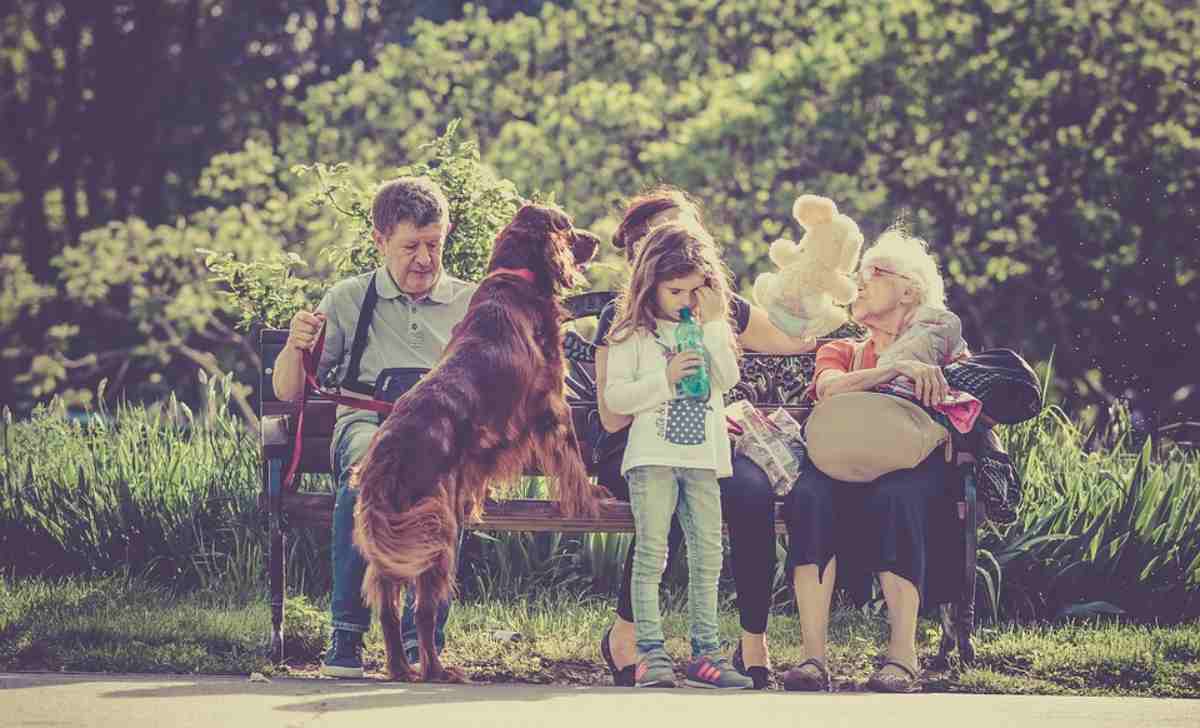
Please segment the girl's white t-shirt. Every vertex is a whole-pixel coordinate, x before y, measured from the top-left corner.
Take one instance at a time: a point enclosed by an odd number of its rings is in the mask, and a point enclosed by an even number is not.
[[[607,363],[607,384],[602,395],[608,408],[617,413],[634,415],[621,468],[622,476],[634,467],[653,465],[715,470],[718,478],[732,475],[730,444],[725,422],[723,395],[739,381],[740,373],[729,326],[724,321],[708,322],[702,328],[709,363],[710,397],[706,403],[678,398],[668,380],[667,369],[674,348],[676,321],[656,320],[656,334],[640,328],[622,342],[609,344]]]

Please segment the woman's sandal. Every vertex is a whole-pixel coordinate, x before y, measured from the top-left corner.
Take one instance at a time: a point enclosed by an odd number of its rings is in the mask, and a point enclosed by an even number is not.
[[[747,668],[744,662],[740,638],[738,644],[732,656],[731,661],[734,668],[740,673],[749,677],[753,680],[753,690],[762,690],[767,687],[769,680],[769,671],[767,667],[758,665]]]
[[[921,688],[918,674],[905,664],[888,658],[882,664],[868,680],[867,687],[873,691],[892,693],[910,693],[919,692]],[[904,675],[888,674],[882,671],[890,666],[898,668]]]
[[[827,692],[832,692],[832,682],[825,664],[817,658],[809,658],[786,672],[783,679],[784,689],[788,691]]]
[[[600,642],[600,650],[610,672],[615,687],[634,687],[636,683],[635,673],[636,669],[636,662],[621,668],[617,667],[612,655],[610,641],[612,627],[610,626],[604,633]]]

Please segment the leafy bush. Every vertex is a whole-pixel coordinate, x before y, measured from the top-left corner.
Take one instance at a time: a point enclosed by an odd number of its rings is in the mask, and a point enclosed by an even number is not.
[[[1123,437],[1109,450],[1093,453],[1083,447],[1087,437],[1058,408],[1049,408],[1034,420],[1007,430],[1005,439],[1026,487],[1018,524],[1002,532],[990,528],[981,540],[981,570],[985,573],[990,611],[1010,617],[1058,617],[1119,612],[1140,619],[1183,620],[1200,616],[1200,533],[1194,525],[1200,521],[1200,454],[1165,445],[1156,452],[1150,439],[1136,449]],[[1128,413],[1117,413],[1117,430],[1128,420]]]
[[[114,412],[103,411],[83,421],[71,418],[61,401],[36,410],[30,422],[14,424],[8,411],[0,438],[0,550],[4,567],[18,574],[83,574],[128,571],[181,587],[198,586],[254,566],[260,549],[247,548],[246,538],[256,538],[256,500],[259,487],[258,443],[228,410],[229,378],[209,382],[207,408],[197,414],[174,398],[156,408],[123,405]],[[253,571],[241,581],[258,580]]]
[[[283,634],[286,653],[290,657],[309,660],[318,660],[326,645],[331,625],[329,611],[315,605],[304,595],[286,597],[285,607],[286,619],[283,626]]]
[[[455,277],[471,281],[482,279],[496,234],[512,219],[522,200],[512,182],[495,176],[481,161],[476,143],[457,140],[458,120],[451,122],[443,135],[419,149],[430,158],[399,170],[397,176],[430,176],[441,188],[448,198],[451,229],[441,257],[446,270]],[[306,264],[301,256],[293,252],[275,251],[263,259],[241,260],[231,252],[203,251],[214,282],[226,285],[225,295],[239,316],[238,327],[249,330],[252,326],[286,327],[297,310],[315,308],[329,281],[308,279],[296,274]],[[320,256],[332,266],[334,281],[376,269],[382,262],[372,237],[370,210],[374,192],[362,185],[362,172],[347,163],[296,165],[294,173],[316,177],[318,188],[312,197],[313,204],[331,207],[342,217],[342,223],[354,232],[344,240],[322,249]]]

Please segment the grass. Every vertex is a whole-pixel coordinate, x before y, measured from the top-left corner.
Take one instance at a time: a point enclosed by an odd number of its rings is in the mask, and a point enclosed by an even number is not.
[[[286,638],[291,659],[282,668],[271,665],[264,648],[270,613],[264,600],[209,591],[180,595],[141,580],[111,577],[91,580],[0,580],[0,670],[24,670],[234,674],[256,673],[315,676],[328,626],[328,606],[301,597],[289,600]],[[1004,624],[980,630],[977,636],[978,660],[970,669],[955,664],[939,672],[931,664],[939,633],[934,622],[922,622],[919,631],[927,691],[983,693],[1200,697],[1200,622],[1165,627],[1127,624],[1111,620],[1103,622]],[[512,682],[587,685],[609,683],[596,643],[611,618],[611,602],[593,597],[575,598],[558,591],[559,596],[519,600],[465,602],[453,609],[448,626],[447,662],[464,667],[476,682]],[[861,690],[887,635],[883,617],[869,611],[841,607],[834,612],[831,628],[831,665],[838,690]],[[774,613],[768,626],[776,678],[789,666],[800,661],[796,616]],[[678,599],[670,596],[665,617],[669,651],[681,662],[687,657],[686,618]],[[377,626],[368,636],[365,660],[376,678],[384,656]],[[737,614],[726,604],[721,613],[721,638],[732,642],[738,634]],[[502,641],[492,635],[500,629],[520,633],[518,642]]]

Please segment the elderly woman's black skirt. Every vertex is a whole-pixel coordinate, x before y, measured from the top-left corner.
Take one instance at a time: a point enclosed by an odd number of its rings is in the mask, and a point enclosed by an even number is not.
[[[870,599],[873,574],[888,570],[913,583],[921,595],[922,609],[956,599],[961,590],[963,557],[962,524],[956,517],[956,472],[946,461],[940,447],[916,468],[890,473],[871,483],[849,483],[835,480],[809,464],[786,499],[785,515],[789,536],[789,575],[796,566],[818,564],[822,572],[832,557],[837,556],[837,588],[845,589],[858,605]]]

